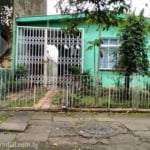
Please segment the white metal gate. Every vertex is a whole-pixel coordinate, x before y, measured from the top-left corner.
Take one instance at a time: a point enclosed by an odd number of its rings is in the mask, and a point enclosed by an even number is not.
[[[80,66],[81,64],[82,39],[82,32],[79,32],[75,34],[69,35],[64,33],[61,29],[57,28],[40,27],[22,26],[18,26],[17,29],[16,50],[16,65],[23,65],[27,67],[28,71],[28,75],[29,79],[32,83],[49,85],[52,86],[56,86],[58,81],[58,77],[63,77],[70,74],[69,70],[70,66]]]

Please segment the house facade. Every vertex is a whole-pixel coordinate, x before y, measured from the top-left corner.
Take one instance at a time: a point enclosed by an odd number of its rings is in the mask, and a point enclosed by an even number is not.
[[[118,39],[118,35],[119,29],[116,27],[110,27],[109,30],[102,30],[98,33],[96,25],[89,26],[84,22],[84,18],[81,17],[81,22],[78,27],[79,31],[75,34],[65,34],[62,29],[66,27],[66,24],[62,21],[66,18],[68,22],[72,20],[71,16],[53,15],[48,16],[22,17],[17,17],[14,24],[13,35],[13,57],[12,66],[23,65],[28,68],[28,72],[32,81],[36,83],[45,82],[52,82],[56,83],[58,81],[58,77],[63,77],[69,75],[71,67],[81,67],[82,72],[89,70],[90,74],[94,77],[98,76],[103,83],[99,83],[101,84],[109,86],[121,84],[123,81],[123,79],[114,68],[115,61],[113,53],[118,48],[120,44]],[[101,47],[94,47],[90,50],[88,50],[89,45],[89,41],[99,38],[99,35],[103,41]],[[146,43],[149,48],[150,45],[150,33]],[[132,80],[133,85],[138,82],[136,80]],[[100,57],[100,51],[102,51],[103,57]],[[143,80],[141,77],[140,79],[143,85]],[[148,51],[148,56],[150,54]],[[146,20],[150,21],[149,19]]]

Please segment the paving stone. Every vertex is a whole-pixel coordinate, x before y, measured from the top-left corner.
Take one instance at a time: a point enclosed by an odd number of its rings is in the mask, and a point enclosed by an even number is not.
[[[7,143],[7,144],[12,142],[16,137],[17,134],[15,133],[0,133],[0,144],[4,144]]]
[[[19,122],[21,123],[15,122],[4,122],[0,124],[0,130],[3,131],[17,131],[21,132],[25,131],[26,127],[27,129],[28,124],[26,123]]]
[[[31,118],[27,117],[21,116],[23,117],[11,117],[6,120],[7,122],[16,123],[25,123],[29,121],[30,119]]]
[[[48,112],[35,112],[33,116],[32,115],[32,119],[39,120],[51,120],[52,118],[52,113]]]
[[[54,116],[53,119],[56,123],[56,121],[62,122],[66,121],[71,122],[73,122],[73,118],[71,117],[58,116]]]
[[[34,142],[39,145],[37,149],[50,150],[48,149],[55,150],[98,150],[150,150],[150,123],[149,118],[128,117],[123,115],[119,118],[118,116],[112,118],[108,115],[104,115],[99,113],[84,113],[80,112],[71,114],[63,113],[36,112],[29,112],[24,111],[20,112],[12,112],[12,114],[4,123],[9,123],[10,126],[12,122],[18,124],[25,123],[29,123],[29,125],[26,129],[24,133],[6,132],[0,132],[0,143],[12,142],[17,141],[15,142],[23,143],[27,142],[30,143]],[[86,125],[92,124],[93,126],[89,126],[83,131],[87,131],[91,130],[89,134],[97,134],[97,130],[100,132],[102,129],[102,132],[107,131],[105,122],[107,122],[107,126],[109,126],[117,130],[120,129],[116,134],[106,138],[102,137],[94,137],[90,136],[85,138],[79,135],[77,131],[80,126],[83,130]],[[103,122],[102,128],[96,128],[99,126],[94,126],[96,124],[100,124],[98,123]],[[12,148],[11,150],[18,150],[18,148]],[[129,132],[128,128],[129,129],[134,132]],[[30,148],[22,148],[28,150]],[[2,150],[2,147],[0,147],[0,150]],[[6,150],[8,148],[3,148]]]
[[[102,114],[104,113],[100,114],[96,114],[95,116],[95,119],[98,121],[115,121],[115,119],[111,117],[110,118],[108,114]]]
[[[39,147],[40,143],[39,145],[39,142],[18,142],[14,141],[10,144],[9,149],[10,150],[40,150]],[[44,144],[43,145],[44,147]]]
[[[64,138],[60,137],[53,137],[49,139],[50,144],[53,145],[73,145],[71,146],[76,145],[88,144],[92,145],[97,144],[95,143],[99,142],[99,140],[94,138],[85,138],[77,136],[73,136],[75,137],[62,137]]]
[[[73,136],[77,135],[76,131],[74,127],[56,127],[58,128],[53,128],[50,134],[50,137],[62,137],[69,136]]]
[[[96,120],[95,116],[97,116],[93,113],[83,112],[78,112],[74,114],[73,117],[75,121],[76,119],[76,122],[81,123],[87,121],[89,121],[94,120],[92,121]]]
[[[146,148],[148,147],[139,145],[131,144],[126,144],[124,145],[117,145],[116,144],[115,149],[110,149],[112,150],[149,150],[149,147],[148,149]],[[112,148],[114,147],[112,146],[111,146]]]
[[[28,123],[31,125],[38,126],[51,126],[52,125],[52,121],[50,120],[32,120]]]
[[[99,142],[106,145],[109,145],[110,143],[109,139],[100,139]]]
[[[135,131],[137,130],[140,131],[146,131],[150,129],[150,122],[149,117],[144,119],[142,118],[131,118],[123,117],[119,119],[116,119],[116,121],[120,122],[125,125],[128,129]]]
[[[64,127],[70,127],[75,126],[74,122],[65,121],[61,121],[59,122],[54,122],[52,123],[52,127],[57,127],[55,128]]]
[[[22,117],[26,116],[27,117],[31,117],[32,116],[34,112],[30,111],[16,111],[12,113],[12,115],[18,117]]]
[[[131,134],[120,134],[115,136],[114,136],[110,138],[110,144],[115,144],[119,145],[126,144],[130,144],[135,145],[140,143],[139,138],[134,136]]]
[[[148,149],[143,149],[138,145],[139,146],[135,145],[132,145],[127,144],[123,145],[103,145],[105,146],[101,145],[95,145],[97,146],[94,145],[92,149],[93,150],[146,150]]]
[[[50,126],[37,126],[32,125],[28,126],[28,127],[25,131],[25,133],[34,133],[32,134],[37,133],[37,134],[44,133],[49,133],[51,129]]]
[[[137,131],[135,130],[142,131],[147,131],[150,129],[143,124],[138,124],[134,123],[134,120],[131,124],[131,122],[129,123],[127,122],[123,124],[130,130]]]
[[[140,138],[144,140],[145,138],[145,140],[150,142],[150,131],[134,131],[134,133],[135,135],[140,137]]]
[[[7,122],[10,123],[8,122],[13,123],[24,123],[28,122],[31,118],[32,114],[31,112],[27,112],[21,111],[23,112],[17,112],[11,113],[13,114],[9,116],[12,116],[8,118],[5,122]]]
[[[51,127],[52,125],[52,121],[48,120],[31,120],[29,123],[29,125],[27,129],[24,131],[27,133],[39,133],[39,134],[43,132],[45,133],[46,131],[46,133],[50,132]]]
[[[39,142],[44,142],[48,140],[49,133],[43,132],[41,133],[19,133],[17,136],[17,141],[22,142],[28,141]]]
[[[145,142],[141,143],[140,148],[141,146],[141,150],[150,150],[150,142],[148,143],[143,143]]]

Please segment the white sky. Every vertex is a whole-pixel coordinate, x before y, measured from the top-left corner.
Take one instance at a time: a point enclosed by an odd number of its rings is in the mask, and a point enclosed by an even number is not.
[[[150,0],[132,0],[132,10],[136,10],[137,15],[144,7],[144,15],[148,17],[149,16],[150,18]],[[146,7],[145,3],[146,5],[146,2],[148,6]]]
[[[137,15],[140,11],[141,10],[144,8],[145,8],[145,16],[149,16],[150,18],[150,0],[132,0],[132,10],[136,10]],[[48,15],[53,14],[58,14],[56,12],[56,8],[54,8],[54,6],[58,0],[47,0],[47,7],[48,5],[47,13]],[[145,3],[149,4],[148,5],[148,7],[145,6]]]
[[[52,14],[56,14],[56,8],[54,8],[54,7],[58,0],[47,0],[47,8],[48,6],[47,13],[48,15]]]

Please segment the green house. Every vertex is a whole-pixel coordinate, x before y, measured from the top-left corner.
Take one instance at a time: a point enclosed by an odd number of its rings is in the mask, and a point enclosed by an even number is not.
[[[46,77],[52,77],[56,79],[61,76],[66,76],[70,74],[70,68],[75,66],[80,67],[83,72],[89,69],[91,76],[95,77],[98,75],[101,82],[101,84],[109,86],[118,85],[123,81],[123,77],[119,76],[117,71],[113,67],[115,62],[114,57],[112,53],[119,47],[118,32],[118,27],[110,27],[109,30],[101,30],[101,33],[98,32],[95,24],[89,26],[84,22],[84,18],[81,17],[81,22],[78,27],[79,32],[72,34],[65,34],[63,30],[66,26],[64,21],[66,18],[69,23],[72,19],[71,16],[53,15],[48,16],[38,16],[22,17],[16,18],[14,22],[13,37],[13,67],[20,65],[24,65],[28,68],[28,72],[33,82],[43,82],[44,77],[45,78],[44,82],[49,82],[50,78]],[[103,43],[99,49],[98,47],[88,50],[89,45],[89,41],[93,40],[99,37],[100,35],[103,40]],[[147,46],[150,46],[150,36],[149,34]],[[132,81],[133,85],[138,82],[136,78]],[[99,54],[100,49],[103,53],[103,57],[100,57]],[[145,84],[142,76],[140,79],[142,81],[141,84]]]

